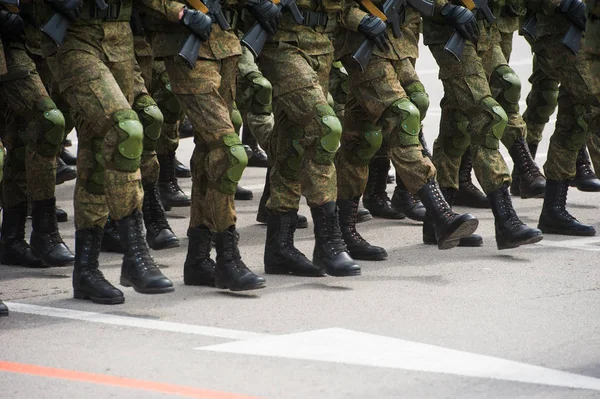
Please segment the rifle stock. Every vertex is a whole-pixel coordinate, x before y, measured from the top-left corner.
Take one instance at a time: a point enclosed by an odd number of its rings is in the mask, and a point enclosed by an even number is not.
[[[582,30],[572,24],[571,26],[563,38],[562,37],[561,43],[563,44],[573,52],[573,54],[577,54],[581,46]]]
[[[527,19],[521,28],[520,33],[521,35],[529,37],[534,42],[537,38],[537,17],[535,13],[532,13]]]
[[[372,55],[374,43],[369,39],[365,39],[354,53],[353,52],[352,59],[357,62],[360,67],[362,72],[365,71],[370,61]]]
[[[54,42],[57,47],[62,45],[64,41],[69,24],[69,20],[63,15],[57,12],[55,12],[51,17],[40,29],[43,33],[47,35]]]
[[[464,51],[466,43],[466,39],[461,35],[455,31],[445,45],[444,50],[450,53],[459,61],[461,61],[462,55]]]

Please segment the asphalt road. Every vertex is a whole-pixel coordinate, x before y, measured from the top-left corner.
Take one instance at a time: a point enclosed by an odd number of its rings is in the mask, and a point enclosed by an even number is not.
[[[11,317],[0,319],[0,397],[13,399],[82,397],[141,398],[192,397],[210,399],[256,398],[275,399],[338,398],[600,398],[600,238],[547,237],[539,244],[503,251],[496,250],[491,211],[458,209],[476,214],[486,244],[478,249],[460,248],[442,252],[421,243],[421,225],[410,221],[373,220],[358,227],[370,242],[386,247],[390,256],[386,262],[362,262],[363,276],[350,278],[311,278],[267,276],[267,288],[251,294],[234,294],[204,287],[184,287],[182,273],[187,244],[188,209],[174,209],[168,219],[182,241],[182,248],[153,252],[156,259],[176,285],[174,294],[145,296],[123,287],[127,299],[124,305],[104,306],[71,299],[71,267],[37,270],[0,265],[0,296],[11,306]],[[242,184],[254,190],[255,200],[237,203],[242,256],[255,272],[262,273],[262,255],[266,229],[254,222],[265,169],[248,168]],[[417,66],[432,102],[424,128],[430,145],[438,131],[441,89],[436,65],[425,47]],[[600,227],[598,195],[571,190],[568,205],[577,218]],[[525,42],[517,38],[512,65],[523,81],[524,93],[528,90],[527,78],[531,68],[531,55]],[[513,200],[523,221],[535,226],[541,207],[541,199]],[[120,257],[113,254],[101,254],[102,269],[109,280],[118,284]],[[73,182],[58,187],[59,204],[72,214]],[[313,243],[311,229],[297,231],[297,247],[310,255]],[[71,221],[60,225],[65,242],[74,250],[74,228]],[[183,140],[178,157],[187,161],[193,146],[191,139]],[[552,126],[548,127],[537,158],[543,163]],[[180,183],[189,192],[191,183],[188,178]],[[301,211],[310,214],[304,202]]]

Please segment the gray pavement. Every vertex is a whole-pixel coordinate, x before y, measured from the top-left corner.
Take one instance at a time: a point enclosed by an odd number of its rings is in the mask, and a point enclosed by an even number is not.
[[[0,265],[0,298],[12,304],[10,317],[0,319],[0,398],[64,398],[68,397],[161,398],[181,396],[222,399],[252,397],[275,399],[334,398],[600,398],[600,237],[582,238],[548,236],[539,244],[500,252],[495,247],[493,219],[490,210],[457,209],[477,215],[485,245],[479,249],[458,248],[444,252],[422,244],[419,223],[376,219],[358,227],[368,241],[385,247],[390,255],[386,262],[362,262],[363,276],[350,278],[311,278],[267,276],[267,288],[251,294],[234,294],[204,287],[183,286],[182,271],[187,245],[188,209],[173,209],[168,219],[182,241],[182,248],[153,252],[156,259],[176,285],[174,294],[145,296],[124,288],[126,304],[115,306],[103,306],[71,299],[71,267],[37,270]],[[242,255],[249,266],[261,275],[265,228],[254,221],[265,170],[249,167],[241,183],[254,190],[255,200],[237,203]],[[438,129],[441,89],[435,63],[425,47],[417,65],[432,101],[424,129],[431,146]],[[576,217],[599,228],[598,195],[570,190],[569,205]],[[517,38],[512,65],[523,81],[525,98],[532,57],[525,42]],[[542,200],[513,199],[518,213],[526,223],[536,226]],[[118,283],[120,256],[101,254],[102,269],[110,281]],[[72,182],[58,187],[59,204],[72,215]],[[312,252],[312,222],[308,229],[297,231],[297,246],[307,254]],[[74,229],[72,221],[60,225],[65,242],[74,250]],[[543,163],[552,126],[547,127],[537,161]],[[179,151],[180,160],[188,160],[193,143],[186,138]],[[188,178],[180,183],[189,192],[191,183]],[[304,202],[300,212],[310,215]]]

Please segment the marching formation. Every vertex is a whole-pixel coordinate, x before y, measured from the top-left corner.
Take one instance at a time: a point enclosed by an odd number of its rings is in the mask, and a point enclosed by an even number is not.
[[[600,191],[600,182],[593,172],[600,169],[600,2],[575,0],[195,0],[0,0],[0,101],[2,109],[0,166],[2,213],[0,263],[34,268],[73,265],[73,297],[103,304],[123,304],[125,295],[101,274],[101,251],[124,253],[119,284],[149,295],[174,291],[173,282],[159,270],[150,252],[181,245],[165,214],[174,207],[190,207],[189,242],[184,268],[184,283],[240,291],[264,288],[265,278],[252,272],[241,258],[234,200],[252,199],[252,192],[238,185],[246,166],[266,167],[265,185],[256,220],[267,225],[264,259],[264,273],[306,276],[360,276],[360,260],[386,260],[386,250],[363,239],[356,225],[374,216],[392,219],[408,218],[423,222],[423,242],[444,249],[482,246],[475,216],[454,212],[453,205],[492,209],[498,250],[540,242],[544,234],[595,235],[594,228],[578,221],[566,208],[569,186],[584,191]],[[444,89],[439,130],[431,153],[424,139],[423,126],[430,100],[416,68],[420,35],[438,64]],[[509,65],[513,36],[518,31],[530,42],[533,54],[532,86],[524,113],[520,113],[521,80]],[[74,218],[76,230],[74,252],[65,245],[57,224],[69,217],[56,207],[55,186],[75,177]],[[301,197],[306,197],[314,227],[314,249],[311,259],[294,246],[295,230],[308,227],[307,216],[297,214]],[[544,198],[537,228],[523,224],[512,204],[511,194],[526,198]],[[534,159],[544,126],[557,108],[557,120],[542,173]],[[194,149],[189,171],[174,157],[181,137],[194,136]],[[77,158],[69,154],[67,136],[75,128],[78,136]],[[178,186],[178,177],[192,177],[192,192],[189,196]],[[498,148],[505,145],[515,166],[511,172]],[[25,239],[26,217],[33,219],[30,240]],[[385,190],[389,180],[397,182],[391,200]],[[472,170],[484,192],[472,184]],[[9,311],[0,301],[0,317]]]

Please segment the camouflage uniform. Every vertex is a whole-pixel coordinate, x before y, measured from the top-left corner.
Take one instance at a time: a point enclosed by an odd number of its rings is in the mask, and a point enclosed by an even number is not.
[[[600,3],[596,0],[590,0],[586,2],[588,12],[587,17],[586,33],[582,50],[586,53],[589,60],[590,76],[593,93],[600,99]],[[596,171],[600,171],[600,138],[596,134],[591,136],[588,145],[591,157],[594,162],[594,167]]]
[[[339,55],[349,74],[349,97],[345,108],[344,129],[342,147],[336,158],[336,166],[338,170],[338,198],[347,200],[361,196],[366,186],[369,162],[382,145],[385,149],[381,155],[388,153],[398,174],[411,193],[416,194],[428,180],[435,178],[436,171],[430,159],[423,154],[423,148],[419,140],[420,126],[429,105],[428,96],[416,73],[413,64],[418,55],[418,38],[414,33],[413,25],[421,18],[414,10],[406,8],[406,20],[402,27],[402,36],[396,40],[388,27],[391,46],[391,51],[383,52],[375,48],[367,69],[362,73],[360,68],[350,57],[364,39],[364,35],[356,32],[359,23],[367,14],[352,3],[346,8],[344,22],[349,29],[337,37],[337,43],[340,47]]]
[[[513,77],[500,47],[500,33],[495,25],[491,26],[482,20],[479,20],[480,37],[476,44],[467,41],[461,62],[443,49],[453,30],[437,17],[424,19],[424,43],[428,45],[440,68],[439,76],[444,86],[444,97],[441,102],[442,113],[440,125],[440,134],[434,145],[433,161],[438,171],[438,179],[441,187],[459,189],[458,172],[462,156],[470,144],[476,175],[485,193],[489,194],[511,181],[507,166],[498,149],[509,119],[501,104],[492,97],[489,80],[492,73],[501,79],[500,68],[504,69]],[[517,115],[513,112],[514,136],[524,137],[525,126]],[[518,98],[511,98],[510,103],[518,108]]]

